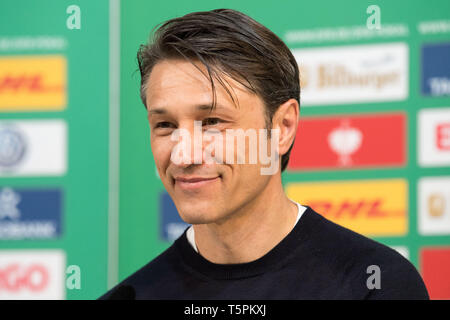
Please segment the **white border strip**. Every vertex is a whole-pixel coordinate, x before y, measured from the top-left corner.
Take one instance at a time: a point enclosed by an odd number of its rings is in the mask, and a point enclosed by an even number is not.
[[[119,150],[120,136],[119,132],[120,126],[120,31],[120,0],[110,0],[109,3],[109,174],[108,224],[108,246],[107,269],[107,286],[108,290],[118,283],[119,247],[119,157],[120,155]]]

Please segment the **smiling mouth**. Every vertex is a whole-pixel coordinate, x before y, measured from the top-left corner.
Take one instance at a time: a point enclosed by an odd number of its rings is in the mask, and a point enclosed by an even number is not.
[[[209,186],[214,183],[220,181],[221,177],[220,174],[219,176],[213,177],[178,177],[174,179],[174,183],[175,187],[178,187],[183,190],[190,190],[197,189],[202,187]]]

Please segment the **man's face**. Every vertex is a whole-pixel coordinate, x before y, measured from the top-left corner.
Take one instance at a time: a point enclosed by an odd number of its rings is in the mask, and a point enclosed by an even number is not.
[[[217,96],[217,107],[212,111],[207,107],[213,103],[210,80],[188,61],[180,60],[164,60],[155,65],[150,75],[146,93],[151,146],[159,175],[166,189],[172,198],[182,219],[191,224],[201,224],[224,221],[238,209],[250,206],[252,202],[264,189],[272,177],[268,175],[261,175],[260,164],[249,164],[247,160],[245,164],[229,163],[228,162],[208,164],[202,159],[201,163],[194,163],[194,151],[189,163],[175,163],[171,157],[172,151],[178,142],[170,138],[175,129],[186,129],[194,138],[194,121],[201,121],[203,132],[210,129],[216,129],[226,142],[225,133],[227,129],[253,129],[257,132],[265,127],[264,106],[262,100],[256,95],[246,90],[242,85],[230,78],[224,77],[230,85],[229,89],[239,104],[235,105],[226,90],[216,81],[215,85]],[[245,155],[248,160],[249,144],[245,143]],[[209,142],[202,142],[203,151]],[[238,148],[234,144],[234,153],[238,153]],[[204,65],[197,64],[206,73]],[[226,143],[222,152],[226,155]]]

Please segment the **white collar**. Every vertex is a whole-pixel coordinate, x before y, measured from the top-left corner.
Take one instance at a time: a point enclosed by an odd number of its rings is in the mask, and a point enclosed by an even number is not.
[[[196,252],[198,252],[197,245],[196,247],[195,240],[194,230],[193,226],[190,226],[186,234],[188,242],[190,243]],[[299,204],[298,202],[291,200],[293,202],[297,205],[298,209],[298,212],[296,220],[294,224],[294,227],[300,219],[303,214],[306,210],[307,209],[306,207]]]

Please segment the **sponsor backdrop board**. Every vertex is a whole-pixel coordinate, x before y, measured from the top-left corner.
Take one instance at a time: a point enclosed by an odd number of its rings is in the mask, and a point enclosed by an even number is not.
[[[0,299],[94,299],[105,291],[107,286],[108,235],[109,101],[109,6],[108,0],[84,1],[37,1],[27,0],[18,2],[1,2],[0,9]],[[73,28],[78,8],[70,5],[78,5],[81,22],[80,29]]]
[[[423,275],[433,298],[450,298],[450,269],[439,266],[438,259],[448,259],[450,240],[450,3],[446,0],[429,2],[417,1],[372,1],[350,0],[343,3],[334,1],[303,2],[299,1],[230,1],[174,1],[169,4],[134,1],[122,2],[121,13],[121,178],[120,255],[119,278],[123,279],[168,247],[187,226],[178,216],[175,208],[157,176],[149,144],[149,131],[145,110],[138,96],[139,79],[135,57],[139,45],[147,40],[150,31],[157,23],[190,12],[226,7],[243,11],[273,30],[292,50],[301,68],[302,100],[300,125],[288,172],[283,173],[283,182],[289,196],[303,204],[310,205],[332,220],[396,249],[413,263]],[[375,11],[367,11],[372,4],[379,5],[380,30],[373,19]]]

